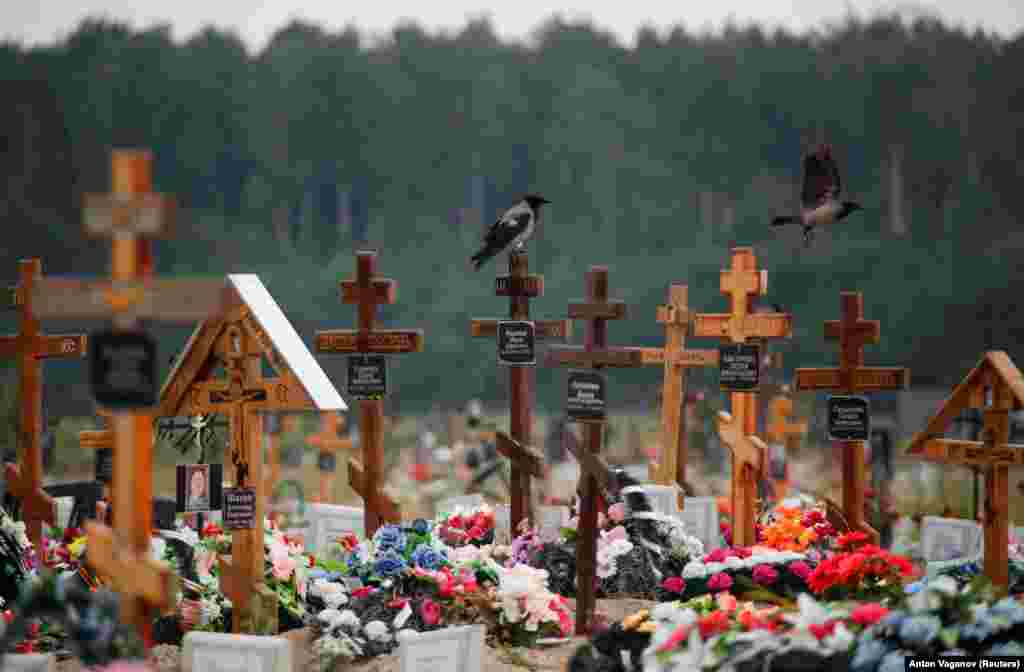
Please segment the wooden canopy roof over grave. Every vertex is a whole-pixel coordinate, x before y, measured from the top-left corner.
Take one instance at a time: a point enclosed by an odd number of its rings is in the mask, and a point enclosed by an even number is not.
[[[252,274],[228,275],[228,282],[233,289],[238,303],[223,317],[205,321],[196,327],[168,376],[160,394],[159,416],[185,416],[216,412],[210,403],[210,393],[216,398],[215,389],[204,389],[220,362],[217,345],[227,336],[228,325],[235,324],[259,345],[266,360],[278,377],[266,381],[271,389],[265,391],[265,401],[269,410],[297,410],[344,411],[349,409],[341,396],[258,277]]]

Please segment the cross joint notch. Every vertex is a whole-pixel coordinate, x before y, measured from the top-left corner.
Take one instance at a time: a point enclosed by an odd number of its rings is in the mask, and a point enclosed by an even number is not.
[[[90,522],[85,525],[88,541],[88,562],[96,570],[111,578],[116,589],[121,593],[139,597],[154,608],[163,609],[172,605],[173,596],[177,594],[177,580],[173,572],[167,567],[151,560],[144,554],[126,550],[115,545],[112,531],[105,526]]]
[[[517,441],[504,432],[495,433],[497,451],[516,464],[530,475],[539,478],[543,477],[544,473],[543,463],[543,457],[533,448]]]

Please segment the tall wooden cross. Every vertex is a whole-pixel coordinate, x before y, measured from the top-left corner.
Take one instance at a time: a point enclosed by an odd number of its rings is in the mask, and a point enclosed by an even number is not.
[[[111,238],[111,280],[95,281],[44,278],[35,284],[35,309],[38,318],[88,319],[111,318],[115,331],[134,331],[140,318],[176,323],[202,319],[224,309],[223,283],[203,280],[159,280],[152,277],[153,257],[149,238],[169,234],[175,205],[171,198],[152,193],[152,157],[148,151],[115,150],[112,155],[112,193],[108,195],[85,195],[84,226],[87,235]],[[152,578],[163,575],[164,568],[150,560],[150,540],[152,529],[152,459],[153,437],[152,414],[147,411],[114,412],[112,416],[114,474],[112,486],[114,533],[101,524],[86,523],[90,548],[110,548],[109,554],[90,552],[90,563],[100,572],[112,578],[115,588],[128,597],[122,606],[124,620],[140,629],[147,644],[151,641],[148,607],[163,608],[171,604],[173,592],[155,596],[150,588],[155,584],[168,588],[169,582]]]
[[[331,503],[333,499],[332,490],[336,460],[335,455],[338,450],[350,450],[353,446],[352,438],[339,436],[340,430],[344,428],[345,420],[338,412],[321,413],[321,428],[319,432],[306,438],[306,443],[318,449],[320,478],[319,503]]]
[[[692,321],[688,306],[688,287],[682,284],[673,284],[669,287],[667,304],[659,306],[657,310],[657,321],[665,325],[666,341],[663,349],[664,371],[661,396],[662,430],[662,454],[659,462],[650,464],[650,476],[652,481],[663,485],[679,484],[678,502],[679,510],[683,510],[685,502],[686,472],[688,457],[685,423],[686,368],[714,366],[719,362],[718,352],[714,350],[685,350],[685,340]]]
[[[357,330],[346,329],[319,331],[315,333],[315,348],[319,354],[399,354],[423,351],[424,335],[423,330],[391,330],[375,329],[374,320],[379,304],[392,304],[396,301],[397,283],[393,280],[376,277],[376,251],[361,250],[356,253],[356,279],[341,281],[342,302],[357,305],[358,315]],[[371,537],[384,521],[398,522],[396,505],[381,492],[383,476],[384,403],[382,399],[360,399],[360,438],[364,461],[362,465],[350,458],[349,466],[350,486],[364,498],[365,534]]]
[[[807,433],[808,425],[807,420],[791,421],[794,411],[793,401],[788,392],[787,386],[783,385],[779,394],[772,398],[768,407],[768,421],[765,434],[769,443],[782,443],[786,452],[785,478],[774,483],[776,499],[780,500],[785,497],[788,489],[790,465],[790,457],[796,455],[795,445],[798,440]]]
[[[498,440],[498,451],[511,460],[510,515],[511,529],[515,530],[523,519],[532,517],[531,475],[539,477],[533,468],[537,465],[527,451],[532,450],[533,368],[532,363],[528,365],[509,365],[510,415],[510,440]],[[530,321],[529,299],[543,295],[544,287],[543,276],[528,274],[528,256],[524,253],[510,253],[508,260],[509,273],[496,278],[496,296],[509,296],[510,302],[509,321]],[[571,320],[533,320],[533,331],[537,340],[554,341],[567,341],[571,333]],[[471,319],[471,333],[473,337],[498,338],[499,319]]]
[[[984,572],[997,587],[1008,588],[1009,466],[1024,466],[1024,448],[1010,443],[1010,413],[1024,408],[1024,377],[1004,351],[990,351],[953,391],[922,431],[913,437],[907,452],[908,457],[941,463],[980,466],[985,470],[984,541]],[[959,414],[967,408],[981,409],[983,416],[984,427],[980,441],[945,439],[942,434]]]
[[[754,313],[754,297],[767,294],[767,271],[757,269],[757,261],[752,247],[734,247],[731,252],[731,268],[721,270],[720,290],[730,298],[730,312],[723,314],[699,314],[695,316],[694,335],[698,337],[717,337],[728,343],[741,344],[751,339],[765,340],[792,337],[792,316],[787,313]],[[733,544],[739,546],[749,546],[756,543],[755,524],[758,473],[752,471],[753,465],[748,462],[741,469],[734,459],[731,494],[733,515]],[[757,392],[730,392],[731,417],[740,424],[743,436],[757,435]]]
[[[796,390],[829,390],[851,395],[860,392],[905,389],[909,386],[910,372],[907,368],[864,367],[863,349],[865,345],[877,343],[880,337],[880,321],[863,319],[863,295],[858,292],[841,292],[841,320],[829,320],[824,323],[825,340],[837,340],[839,344],[839,366],[835,368],[804,368],[795,370]],[[852,530],[865,531],[877,543],[880,535],[866,522],[864,509],[866,480],[865,455],[865,441],[841,441],[843,483],[843,512]]]
[[[42,358],[84,357],[86,350],[86,337],[81,334],[66,334],[54,335],[41,333],[39,320],[33,313],[33,289],[41,275],[41,263],[38,258],[19,261],[19,284],[8,291],[9,301],[5,308],[19,310],[19,328],[17,334],[0,336],[0,358],[17,360],[19,372],[19,406],[18,465],[5,465],[5,474],[10,492],[21,501],[22,518],[26,524],[27,536],[39,554],[43,549],[42,523],[55,524],[54,501],[42,490],[43,462],[40,441],[42,430]]]
[[[653,356],[649,348],[607,347],[607,320],[623,319],[626,314],[626,303],[608,298],[608,269],[604,266],[591,266],[586,275],[587,296],[585,301],[569,303],[568,318],[587,321],[583,346],[552,346],[544,357],[547,366],[566,366],[601,370],[605,367],[628,368],[643,366]],[[600,494],[599,483],[593,472],[581,469],[581,496],[579,520],[579,542],[577,558],[577,582],[578,588],[576,634],[585,634],[591,630],[595,601],[597,518]],[[594,454],[600,453],[604,420],[584,420],[584,446],[580,448]]]

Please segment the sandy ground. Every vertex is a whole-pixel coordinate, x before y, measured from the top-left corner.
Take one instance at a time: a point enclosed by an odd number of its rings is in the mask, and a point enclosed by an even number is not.
[[[579,645],[586,640],[582,637],[574,637],[567,643],[561,645],[527,650],[521,661],[514,661],[506,652],[485,646],[482,668],[488,672],[559,672],[565,669],[568,661]],[[281,636],[293,642],[293,672],[319,672],[311,656],[311,633],[304,629],[287,632]],[[597,615],[607,622],[617,621],[641,609],[651,607],[652,602],[634,599],[619,599],[615,600],[598,600]],[[375,658],[358,664],[338,663],[333,672],[352,670],[359,672],[400,672],[400,663],[397,654]],[[178,647],[162,646],[154,649],[152,653],[154,672],[184,672]],[[57,672],[86,672],[77,660],[69,660],[57,664]]]

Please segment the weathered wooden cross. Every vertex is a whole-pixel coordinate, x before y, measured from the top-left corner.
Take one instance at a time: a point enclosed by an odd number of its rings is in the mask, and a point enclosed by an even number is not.
[[[347,329],[318,331],[315,335],[315,351],[324,354],[396,354],[422,352],[424,342],[423,330],[380,330],[374,328],[374,320],[379,304],[392,304],[396,301],[397,283],[393,280],[377,277],[375,272],[377,252],[364,250],[356,252],[356,279],[341,281],[342,302],[358,305],[358,321],[356,330]],[[361,399],[359,428],[364,464],[350,458],[348,471],[351,487],[364,499],[365,533],[370,538],[384,521],[400,522],[397,505],[381,491],[383,477],[384,399]]]
[[[687,442],[684,418],[684,403],[686,388],[686,368],[713,366],[719,363],[719,353],[715,350],[685,350],[685,340],[693,318],[688,307],[688,289],[686,285],[672,284],[668,291],[668,303],[657,307],[657,321],[665,325],[666,341],[663,349],[664,371],[661,396],[662,430],[662,454],[659,462],[650,464],[650,477],[653,482],[664,485],[679,484],[678,509],[683,511],[685,500],[686,468],[688,459]]]
[[[839,366],[835,368],[802,368],[795,371],[795,386],[798,391],[815,390],[829,390],[850,395],[860,392],[905,389],[909,386],[910,370],[905,368],[879,367],[864,367],[863,349],[865,345],[877,343],[880,337],[880,321],[863,319],[863,295],[858,292],[841,292],[841,320],[829,320],[824,323],[825,340],[839,340]],[[866,522],[864,509],[866,481],[865,454],[865,441],[841,441],[843,483],[843,513],[851,529],[865,532],[877,543],[880,535]]]
[[[9,288],[10,301],[4,308],[19,310],[19,334],[0,336],[0,358],[17,359],[19,372],[19,402],[18,465],[5,465],[5,474],[10,492],[21,501],[21,517],[25,521],[27,534],[37,552],[42,552],[42,523],[55,524],[54,501],[42,490],[43,462],[40,441],[42,430],[42,358],[83,357],[86,352],[86,337],[81,334],[67,334],[53,335],[41,333],[38,319],[33,313],[33,289],[41,275],[41,263],[38,258],[19,261],[19,285]]]
[[[733,470],[734,474],[738,472],[747,476],[743,484],[745,488],[749,489],[752,483],[757,486],[752,476],[763,471],[767,452],[767,445],[755,435],[747,434],[741,422],[725,411],[719,411],[717,422],[718,432],[725,444],[729,446],[733,456]],[[737,542],[735,538],[735,524],[734,526],[733,545],[749,545]]]
[[[608,299],[608,269],[604,266],[591,266],[586,276],[587,297],[584,302],[571,302],[568,307],[569,319],[587,320],[583,346],[551,346],[545,357],[545,365],[600,369],[607,367],[626,368],[639,367],[649,362],[653,352],[661,349],[607,346],[607,321],[625,318],[627,305],[621,301]],[[581,488],[577,566],[577,582],[578,588],[576,634],[585,634],[591,630],[595,603],[597,516],[600,496],[599,482],[593,471],[584,471],[581,463]],[[584,421],[584,446],[579,449],[596,455],[601,451],[604,419]]]
[[[807,420],[795,421],[790,420],[794,413],[793,400],[789,394],[788,387],[783,385],[779,394],[772,398],[768,407],[768,420],[765,433],[769,443],[782,443],[786,452],[785,479],[775,481],[775,495],[778,500],[785,498],[788,488],[789,480],[790,462],[789,458],[797,453],[795,447],[800,438],[807,433],[808,425]]]
[[[168,234],[173,218],[174,200],[152,192],[151,154],[147,151],[115,150],[112,155],[112,193],[108,195],[85,195],[84,226],[87,235],[111,237],[111,280],[98,281],[45,278],[36,283],[34,310],[41,319],[93,319],[110,317],[116,331],[134,331],[140,318],[176,323],[189,322],[221,311],[224,305],[223,284],[204,280],[159,280],[152,278],[153,262],[150,238]],[[161,608],[172,605],[173,596],[165,567],[149,559],[152,524],[152,462],[153,430],[151,413],[138,409],[112,414],[114,475],[112,484],[113,532],[101,524],[86,523],[91,563],[97,571],[111,578],[115,588],[127,598],[122,606],[122,619],[140,629],[146,642],[150,643],[148,607]],[[162,587],[160,595],[153,586]]]
[[[339,431],[345,427],[345,419],[337,412],[321,414],[321,428],[319,432],[306,438],[306,443],[318,449],[318,463],[320,474],[319,495],[318,502],[323,503],[331,503],[333,499],[332,490],[336,460],[335,453],[340,450],[351,450],[353,443],[352,438],[339,436]]]
[[[515,530],[524,518],[532,518],[531,476],[538,477],[534,455],[528,453],[532,451],[533,369],[531,365],[509,365],[510,415],[510,436],[498,441],[498,451],[512,461],[510,496],[510,515],[511,529]],[[530,321],[529,299],[543,295],[544,281],[542,275],[530,275],[528,271],[528,256],[524,253],[510,253],[508,260],[509,273],[496,278],[496,296],[509,296],[510,302],[509,320],[514,321]],[[539,340],[564,342],[569,339],[571,332],[571,320],[532,320],[535,338]],[[471,333],[473,337],[498,338],[499,319],[471,319]]]
[[[997,586],[1008,588],[1009,466],[1024,466],[1024,447],[1009,443],[1010,413],[1024,408],[1024,377],[1004,351],[990,351],[954,390],[922,431],[913,437],[907,453],[908,457],[946,464],[958,464],[983,467],[985,471],[984,568],[986,576]],[[980,409],[983,414],[984,427],[981,441],[959,440],[941,438],[956,416],[968,408]]]
[[[228,275],[232,306],[223,316],[203,321],[193,333],[160,392],[159,416],[172,417],[218,414],[229,418],[229,442],[235,487],[254,490],[254,509],[241,517],[246,523],[230,527],[235,516],[224,497],[223,518],[232,535],[232,560],[221,559],[222,587],[233,601],[233,631],[254,634],[277,634],[277,595],[264,584],[264,518],[266,507],[266,481],[263,474],[262,412],[347,410],[343,401],[257,275]],[[271,378],[262,377],[264,359],[276,375]],[[226,372],[223,378],[212,377],[219,365]]]
[[[717,337],[727,342],[741,344],[751,339],[765,340],[792,337],[792,316],[787,313],[754,313],[754,297],[767,294],[767,271],[757,269],[757,261],[752,247],[734,247],[731,252],[731,268],[721,270],[720,290],[730,297],[730,312],[723,314],[699,314],[695,316],[694,335],[698,337]],[[749,546],[755,543],[755,508],[758,473],[751,462],[737,463],[734,459],[731,494],[733,517],[733,544],[739,546]],[[739,424],[744,436],[754,436],[757,432],[757,392],[730,392],[731,417]],[[757,462],[763,467],[764,458]]]

